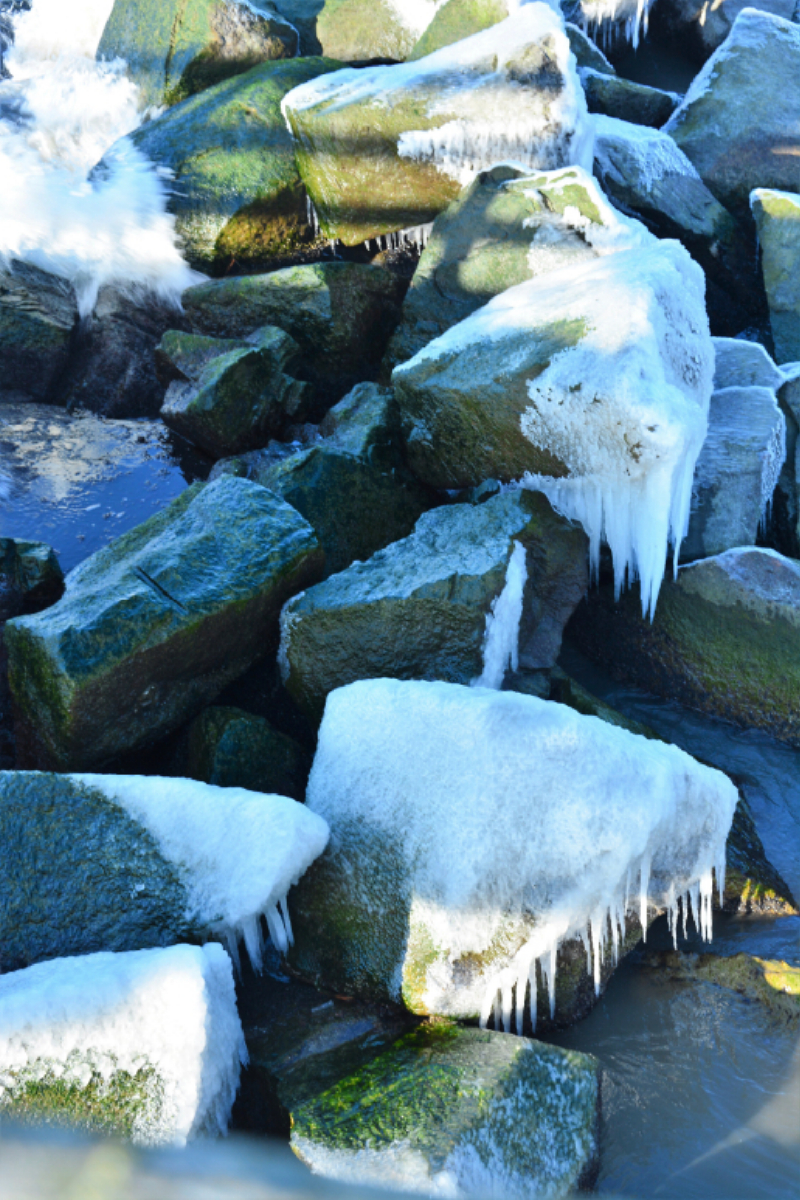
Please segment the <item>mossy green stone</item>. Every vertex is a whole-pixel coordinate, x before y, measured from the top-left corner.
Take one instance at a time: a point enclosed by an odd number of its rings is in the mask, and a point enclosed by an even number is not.
[[[764,284],[769,306],[776,361],[780,363],[792,363],[800,361],[800,193],[791,193],[759,188],[752,193],[750,202],[758,233]]]
[[[508,0],[448,0],[437,11],[428,27],[407,55],[410,61],[416,60],[492,26],[507,18],[509,14]]]
[[[45,1069],[46,1065],[37,1061],[22,1075],[12,1071],[4,1077],[6,1096],[0,1099],[0,1114],[4,1119],[23,1124],[63,1126],[87,1134],[111,1136],[128,1140],[135,1136],[149,1114],[160,1108],[164,1091],[153,1067],[143,1066],[134,1074],[118,1070],[107,1079],[93,1069],[87,1082],[72,1081]]]
[[[405,60],[414,44],[417,36],[401,17],[402,7],[387,0],[327,0],[317,19],[316,33],[325,55],[347,62],[366,62],[377,59]]]
[[[695,983],[706,983],[736,991],[751,1001],[761,1004],[779,1020],[794,1023],[800,1020],[800,968],[781,961],[768,960],[742,953],[729,956],[683,954],[674,951],[663,953],[649,960],[650,965],[674,979]]]
[[[599,113],[636,124],[659,128],[664,125],[679,105],[681,97],[674,93],[668,92],[600,71],[588,67],[581,74],[589,112]]]
[[[237,787],[263,793],[285,795],[301,801],[304,796],[310,763],[307,753],[296,741],[277,730],[265,719],[236,708],[212,706],[205,710],[188,727],[180,759],[181,775],[222,787]]]
[[[0,359],[2,366],[0,377],[0,399],[4,392],[20,392],[35,400],[46,401],[54,399],[59,378],[65,372],[78,321],[77,301],[71,284],[25,263],[14,261],[5,269],[0,271]]]

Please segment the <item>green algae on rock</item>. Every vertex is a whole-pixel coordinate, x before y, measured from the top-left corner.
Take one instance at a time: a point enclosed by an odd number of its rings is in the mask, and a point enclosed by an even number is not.
[[[42,614],[17,618],[6,625],[10,685],[16,708],[20,765],[75,769],[98,765],[176,729],[271,648],[279,609],[288,597],[319,576],[322,555],[311,528],[293,508],[253,482],[227,477],[205,486],[193,485],[160,513],[96,553],[69,574],[63,599]]]
[[[619,77],[587,66],[580,73],[586,96],[589,111],[641,125],[659,128],[669,119],[682,100],[680,95]]]
[[[423,31],[445,0],[415,0],[411,3],[395,0],[327,0],[317,19],[316,32],[324,54],[348,63],[358,63],[381,59],[403,60],[408,58]]]
[[[671,951],[658,954],[646,960],[649,965],[677,980],[694,983],[706,983],[734,990],[750,1000],[762,1004],[775,1018],[793,1022],[800,1021],[800,968],[781,961],[769,960],[743,953],[727,956],[712,954],[687,954]]]
[[[800,194],[758,187],[751,194],[750,203],[758,234],[764,283],[768,301],[776,361],[780,363],[800,362]]]

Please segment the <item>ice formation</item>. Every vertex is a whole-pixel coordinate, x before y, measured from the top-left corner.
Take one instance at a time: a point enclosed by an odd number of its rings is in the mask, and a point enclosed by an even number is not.
[[[650,9],[654,0],[580,0],[580,15],[584,28],[592,31],[595,38],[600,34],[604,44],[608,45],[616,35],[618,29],[622,29],[628,41],[637,49],[642,33],[646,36],[648,29]]]
[[[625,184],[633,162],[637,183],[650,193],[653,185],[670,176],[686,177],[700,182],[700,176],[689,159],[669,135],[660,130],[599,114],[594,114],[595,138],[595,158],[601,178],[607,177],[621,185]]]
[[[76,5],[57,0],[36,0],[31,9],[13,16],[15,39],[6,59],[12,78],[0,83],[0,262],[17,257],[70,280],[76,288],[82,316],[91,311],[103,283],[147,289],[177,303],[183,289],[200,278],[182,261],[172,218],[166,211],[166,180],[130,142],[122,141],[94,177],[87,174],[110,147],[139,124],[136,87],[127,79],[123,62],[96,63],[94,57],[113,0],[83,0]]]
[[[527,580],[526,548],[517,540],[508,564],[504,588],[492,603],[491,610],[487,616],[483,652],[483,672],[474,682],[474,686],[499,689],[502,685],[506,671],[510,667],[512,671],[517,671],[519,630],[522,615],[524,587]]]
[[[225,936],[233,961],[238,962],[238,939],[243,938],[254,969],[260,969],[262,960],[261,916],[265,917],[272,941],[283,952],[293,940],[286,901],[287,893],[328,844],[328,825],[303,805],[285,797],[248,791],[241,788],[222,788],[186,779],[85,774],[71,778],[97,789],[151,833],[163,855],[175,867],[187,893],[187,918],[215,935]]]
[[[526,919],[527,940],[504,955],[496,950],[484,982],[482,1023],[494,1009],[508,1032],[514,1007],[517,1031],[521,1031],[526,994],[538,961],[554,1004],[557,949],[563,940],[581,935],[590,947],[597,988],[607,941],[617,955],[626,913],[636,911],[646,929],[648,904],[667,908],[672,929],[689,906],[705,939],[711,938],[712,871],[721,896],[724,887],[725,847],[738,793],[726,775],[698,763],[676,747],[644,738],[558,704],[515,693],[436,682],[384,680],[358,681],[329,695],[307,794],[307,805],[330,823],[335,856],[339,836],[347,838],[350,871],[357,871],[360,856],[367,864],[376,844],[397,854],[398,903],[409,903],[409,927],[422,924],[432,946],[452,964],[466,955],[483,955],[509,925]],[[446,1011],[433,995],[428,1011]],[[536,987],[529,998],[535,1023]]]
[[[183,1143],[192,1136],[224,1134],[247,1052],[237,1010],[230,958],[221,946],[211,944],[201,947],[185,945],[115,954],[103,953],[51,960],[0,977],[0,1113],[31,1083],[63,1082],[83,1088],[92,1081],[113,1087],[113,1078],[119,1071],[134,1075],[149,1068],[155,1076],[147,1085],[134,1121],[133,1140],[145,1143]]]

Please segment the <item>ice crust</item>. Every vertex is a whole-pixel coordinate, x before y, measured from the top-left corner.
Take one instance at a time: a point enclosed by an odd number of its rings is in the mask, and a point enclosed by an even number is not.
[[[52,960],[0,977],[0,1112],[27,1083],[57,1078],[84,1088],[94,1075],[109,1083],[117,1072],[137,1073],[142,1068],[152,1067],[157,1079],[134,1122],[133,1140],[146,1143],[184,1143],[189,1137],[225,1134],[239,1081],[240,1065],[247,1063],[247,1052],[238,1015],[230,958],[220,945],[198,947],[185,945],[115,954],[103,953]]]
[[[421,919],[435,945],[451,962],[485,952],[508,919],[525,915],[535,922],[534,934],[487,984],[481,1021],[484,1025],[496,1007],[496,1026],[509,1031],[514,1007],[517,1032],[521,1032],[526,993],[538,962],[554,1004],[557,949],[562,940],[580,935],[591,949],[597,990],[605,946],[610,939],[616,957],[627,912],[637,912],[646,931],[648,904],[666,907],[673,932],[690,907],[705,939],[711,938],[712,870],[721,896],[724,887],[725,845],[738,794],[726,775],[698,763],[676,747],[647,739],[555,703],[520,694],[437,682],[382,680],[358,681],[329,695],[307,793],[307,805],[330,823],[335,844],[338,827],[359,831],[368,856],[370,839],[395,848],[400,860],[398,877],[407,881],[411,926]],[[530,988],[531,1015],[535,1026],[536,988]]]
[[[260,917],[265,916],[272,941],[283,952],[293,940],[286,902],[287,893],[326,846],[329,832],[326,823],[303,805],[287,797],[252,792],[241,788],[223,788],[187,779],[83,774],[72,778],[98,790],[149,831],[165,858],[174,865],[187,893],[187,918],[215,935],[225,937],[233,960],[238,963],[238,940],[243,937],[253,968],[261,969],[263,948]]]
[[[650,193],[654,184],[669,176],[681,176],[702,182],[693,164],[669,135],[660,130],[599,114],[594,114],[595,136],[595,159],[602,175],[622,184],[627,182],[617,157],[622,150],[624,159],[635,163],[637,181]]]

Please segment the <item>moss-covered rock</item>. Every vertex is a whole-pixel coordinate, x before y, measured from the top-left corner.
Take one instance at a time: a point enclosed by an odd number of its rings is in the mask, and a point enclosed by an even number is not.
[[[580,73],[586,96],[589,111],[620,119],[635,124],[660,128],[671,116],[683,99],[680,95],[636,82],[585,66]]]
[[[293,142],[279,109],[284,95],[298,85],[334,69],[339,65],[318,57],[262,65],[187,100],[152,121],[145,123],[131,135],[136,145],[152,162],[173,172],[175,179],[167,201],[189,262],[212,274],[229,268],[233,262],[247,268],[286,259],[313,239],[304,191],[295,162]]]
[[[757,188],[752,192],[750,202],[758,233],[764,282],[770,311],[770,319],[777,363],[790,363],[800,361],[800,194]]]
[[[416,60],[492,26],[507,18],[509,14],[509,0],[446,0],[438,8],[427,27],[408,55],[409,60]]]
[[[78,321],[77,300],[71,284],[24,262],[12,261],[0,274],[0,358],[3,364],[0,379],[0,401],[29,400],[52,401],[58,398],[58,385],[66,369]]]
[[[225,477],[205,487],[194,485],[160,513],[89,558],[68,576],[65,595],[58,604],[38,615],[17,618],[6,625],[10,683],[18,719],[20,765],[78,768],[99,764],[178,728],[270,648],[279,607],[290,595],[318,576],[322,557],[311,527],[288,505],[250,481]]]
[[[243,788],[258,792],[289,796],[299,801],[303,799],[310,763],[307,753],[296,741],[277,730],[265,719],[236,708],[212,706],[206,709],[192,721],[181,740],[173,766],[177,774],[219,786]]]
[[[730,956],[682,954],[672,951],[653,956],[647,961],[649,965],[677,980],[695,983],[707,983],[733,990],[764,1007],[782,1021],[796,1022],[800,1020],[800,968],[781,961],[768,960],[742,953]]]
[[[294,57],[298,52],[298,32],[266,2],[245,3],[240,0],[115,0],[97,50],[98,59],[124,59],[129,76],[138,86],[142,107],[174,104],[233,75],[243,72],[264,61]]]
[[[466,684],[482,675],[487,619],[505,585],[510,561],[518,544],[524,547],[527,577],[523,593],[518,658],[522,668],[550,668],[560,650],[561,630],[587,588],[587,542],[582,531],[554,513],[543,495],[519,492],[500,496],[476,506],[462,504],[439,508],[423,516],[411,535],[290,600],[283,610],[280,660],[286,688],[309,717],[320,718],[329,691],[362,678],[440,679]]]
[[[348,63],[365,62],[378,59],[404,60],[408,57],[423,31],[441,6],[444,0],[364,0],[327,0],[317,19],[317,36],[321,44],[323,53]]]
[[[561,1197],[592,1183],[598,1166],[599,1066],[591,1057],[524,1039],[442,1023],[425,1026],[403,1037],[371,1063],[292,1111],[291,1147],[315,1172],[349,1182],[373,1182],[428,1194],[446,1186],[459,1194],[486,1193]]]

